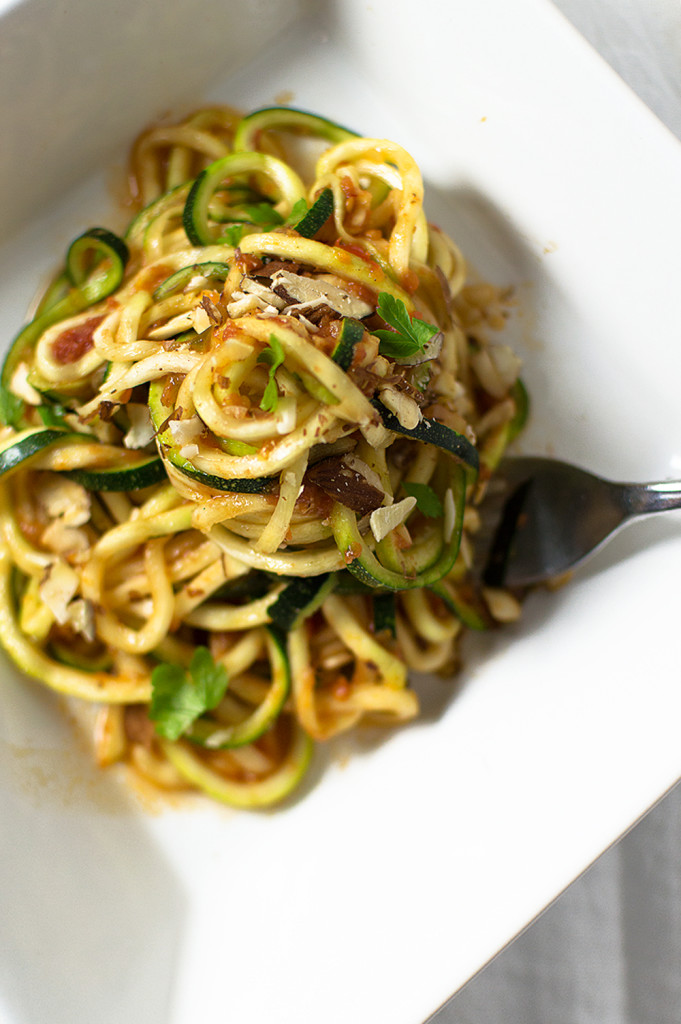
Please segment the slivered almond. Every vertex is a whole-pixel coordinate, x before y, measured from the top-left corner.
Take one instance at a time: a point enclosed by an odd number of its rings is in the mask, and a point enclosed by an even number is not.
[[[394,529],[405,521],[417,503],[417,499],[411,496],[396,503],[376,509],[371,514],[369,522],[372,533],[377,542],[381,541]]]

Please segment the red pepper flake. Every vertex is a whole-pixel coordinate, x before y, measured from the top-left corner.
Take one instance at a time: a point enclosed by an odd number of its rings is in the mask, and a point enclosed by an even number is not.
[[[67,365],[76,362],[94,347],[93,335],[96,329],[103,321],[104,315],[90,318],[63,331],[55,340],[52,345],[52,354],[55,361],[61,365]]]
[[[362,548],[359,543],[354,543],[353,545],[349,546],[343,554],[343,557],[346,565],[348,565],[355,561],[361,554]]]

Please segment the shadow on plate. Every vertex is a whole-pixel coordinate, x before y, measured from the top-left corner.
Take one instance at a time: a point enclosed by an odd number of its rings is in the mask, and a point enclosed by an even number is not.
[[[144,821],[116,782],[94,768],[88,753],[79,746],[55,696],[12,678],[3,680],[3,707],[0,717],[0,864],[4,884],[0,931],[0,1018],[16,1024],[94,1022],[101,1024],[165,1024],[186,911],[182,888],[172,869],[145,828]]]

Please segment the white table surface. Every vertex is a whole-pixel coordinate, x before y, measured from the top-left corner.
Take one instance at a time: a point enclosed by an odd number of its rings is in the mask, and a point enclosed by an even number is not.
[[[677,786],[623,839],[610,849],[549,908],[546,912],[430,1020],[432,1024],[626,1024],[677,1024],[681,1019],[681,786]],[[556,5],[659,118],[681,140],[681,0],[554,0]]]

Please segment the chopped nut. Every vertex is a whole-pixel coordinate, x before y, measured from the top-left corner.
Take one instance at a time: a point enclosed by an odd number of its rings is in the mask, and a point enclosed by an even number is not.
[[[65,527],[81,526],[89,521],[91,512],[91,498],[89,492],[79,484],[75,482],[56,475],[46,474],[41,480],[39,495],[39,501],[51,519],[60,521]]]
[[[340,315],[361,319],[373,312],[373,306],[351,294],[331,281],[303,276],[279,269],[272,277],[272,290],[283,292],[286,297],[294,300],[294,304],[285,308],[286,312],[293,309],[302,311],[325,305]]]
[[[521,611],[521,607],[516,598],[507,591],[497,588],[485,587],[483,590],[483,595],[492,616],[497,622],[508,623],[516,621],[520,617]]]
[[[401,425],[406,429],[413,429],[417,427],[422,418],[421,410],[415,400],[393,387],[385,387],[380,389],[380,397],[385,406],[394,413]]]
[[[88,534],[82,528],[66,526],[61,519],[55,519],[42,531],[41,540],[42,544],[50,551],[65,556],[74,556],[88,552],[90,545]]]
[[[199,453],[199,448],[197,444],[193,443],[187,443],[179,451],[179,453],[182,458],[190,460],[196,457]]]
[[[12,393],[21,398],[30,405],[37,406],[41,405],[43,400],[40,394],[30,383],[28,378],[29,374],[29,366],[22,360],[16,368],[10,382],[9,389]]]
[[[148,338],[153,339],[168,339],[182,332],[190,329],[194,326],[193,323],[194,309],[186,312],[179,314],[160,326],[153,329],[147,333]]]
[[[77,592],[80,582],[78,573],[74,570],[61,559],[57,559],[47,567],[45,574],[39,586],[39,593],[42,601],[50,610],[58,623],[63,624],[68,620],[67,606]]]
[[[201,305],[206,313],[211,324],[215,326],[218,326],[222,324],[224,320],[224,315],[220,307],[216,305],[216,304],[208,294],[203,294],[201,301]]]
[[[192,324],[196,332],[200,334],[209,329],[211,325],[211,321],[206,309],[202,306],[197,306],[192,312]]]
[[[227,311],[230,317],[234,319],[255,312],[275,315],[278,311],[276,307],[270,304],[264,305],[259,296],[238,291],[233,292],[233,301],[227,305]]]
[[[130,428],[123,438],[123,443],[126,448],[133,449],[145,448],[154,438],[155,432],[151,419],[148,406],[140,403],[127,403],[126,410],[131,424]]]
[[[273,306],[278,310],[282,310],[286,304],[286,300],[262,283],[251,278],[244,278],[241,284],[242,293],[250,294],[255,296],[259,299],[262,306]]]
[[[417,504],[417,499],[411,496],[397,503],[379,508],[372,512],[370,518],[370,528],[377,542],[382,540],[395,528],[403,523]]]
[[[88,642],[93,643],[95,639],[95,631],[94,608],[91,601],[81,598],[76,598],[69,603],[66,610],[66,620],[76,633],[84,637]]]
[[[204,427],[203,423],[197,415],[185,420],[169,420],[168,428],[176,445],[185,445],[195,439],[203,431]]]

